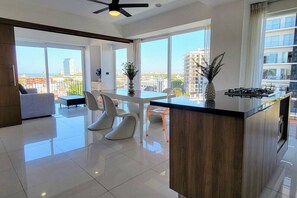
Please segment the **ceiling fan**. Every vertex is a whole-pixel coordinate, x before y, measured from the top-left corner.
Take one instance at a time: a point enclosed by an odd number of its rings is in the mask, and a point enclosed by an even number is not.
[[[127,8],[144,7],[149,7],[149,4],[144,3],[126,4],[119,4],[119,0],[112,0],[112,3],[108,4],[108,3],[96,0],[87,0],[89,1],[102,4],[105,5],[109,6],[108,7],[98,10],[92,13],[97,14],[103,12],[107,10],[109,10],[109,14],[113,16],[119,16],[121,14],[125,15],[127,17],[131,17],[132,15],[130,14],[125,10],[122,8]]]

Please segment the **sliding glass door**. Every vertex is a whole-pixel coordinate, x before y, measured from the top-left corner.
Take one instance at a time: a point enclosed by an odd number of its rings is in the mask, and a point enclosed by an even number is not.
[[[193,96],[202,93],[203,81],[203,76],[199,75],[195,66],[195,62],[200,62],[198,63],[203,64],[202,57],[204,57],[205,52],[204,47],[204,30],[200,30],[182,34],[174,35],[171,38],[172,42],[171,69],[171,88],[175,88],[181,90],[183,94]]]
[[[46,71],[45,52],[45,48],[37,47],[20,46],[16,46],[17,59],[18,67],[18,75],[19,83],[23,85],[24,87],[29,88],[37,88],[38,92],[41,93],[46,93],[48,92],[46,76]]]
[[[82,95],[83,88],[82,61],[82,54],[81,50],[72,49],[54,48],[47,48],[48,59],[49,77],[50,92],[54,93],[56,97],[60,96],[73,95]]]
[[[115,55],[116,73],[116,87],[119,88],[127,88],[127,78],[123,73],[122,68],[123,70],[123,64],[127,62],[127,48],[123,48],[125,49],[119,49],[115,50]]]
[[[297,104],[297,48],[297,13],[284,13],[283,15],[281,14],[267,18],[266,23],[265,41],[264,52],[263,70],[262,81],[262,87],[270,87],[278,91],[284,91],[288,89],[292,92],[292,97],[291,112],[293,112],[296,118]]]
[[[168,65],[168,39],[159,39],[161,40],[157,40],[145,42],[144,41],[141,45],[141,89],[151,91],[157,91],[159,92],[167,88],[168,80],[168,71],[167,73]]]
[[[204,64],[203,57],[207,59],[208,49],[205,50],[206,42],[208,43],[209,36],[206,36],[209,31],[205,28],[199,30],[171,35],[159,39],[149,40],[144,40],[141,45],[141,89],[161,92],[168,87],[173,88],[177,95],[187,95],[195,97],[198,97],[202,95],[204,84],[204,80],[201,75],[199,75],[195,66],[195,62],[199,62],[200,64]]]
[[[82,95],[83,87],[83,54],[84,52],[82,48],[75,48],[66,46],[56,47],[47,46],[40,44],[40,46],[31,44],[31,47],[28,43],[28,45],[20,45],[16,46],[17,58],[18,66],[19,82],[26,88],[37,88],[38,93],[48,93],[46,92],[54,93],[56,100],[59,96],[76,95]]]

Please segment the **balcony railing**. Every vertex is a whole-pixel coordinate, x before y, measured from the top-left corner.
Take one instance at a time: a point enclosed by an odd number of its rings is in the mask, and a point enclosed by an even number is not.
[[[263,80],[290,80],[290,75],[283,75],[281,76],[263,76]]]
[[[286,60],[286,58],[279,60],[271,60],[267,59],[267,61],[264,57],[264,64],[274,64],[289,63],[293,63],[292,58],[287,58]]]
[[[56,78],[54,77],[50,77],[50,84],[49,88],[50,88],[49,92],[54,93],[56,100],[59,96],[74,95],[82,95],[83,89],[83,85],[82,78],[80,77],[60,77]],[[26,88],[36,88],[38,91],[38,93],[46,93],[48,92],[47,87],[47,83],[45,77],[19,77],[19,82]]]
[[[293,39],[291,40],[279,41],[265,42],[265,48],[273,47],[288,46],[294,45],[294,43]]]
[[[270,24],[272,25],[268,24],[266,26],[266,31],[276,30],[288,28],[294,27],[296,26],[295,21],[293,22],[286,22],[274,24]]]

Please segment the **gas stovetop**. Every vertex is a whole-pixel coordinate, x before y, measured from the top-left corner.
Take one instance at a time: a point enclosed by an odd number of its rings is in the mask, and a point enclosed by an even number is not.
[[[233,96],[250,97],[260,97],[258,98],[265,97],[269,97],[275,95],[274,91],[270,88],[249,88],[239,87],[241,88],[228,89],[228,91],[224,93],[226,94],[224,95]]]

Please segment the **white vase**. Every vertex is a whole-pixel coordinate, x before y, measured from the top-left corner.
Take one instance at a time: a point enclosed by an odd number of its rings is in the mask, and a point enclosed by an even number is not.
[[[133,80],[130,80],[129,85],[129,91],[128,89],[129,94],[134,94],[135,90],[134,89],[134,85]]]
[[[211,82],[212,83],[208,83],[206,87],[205,94],[205,99],[208,100],[214,100],[216,95],[215,90],[214,84]]]

